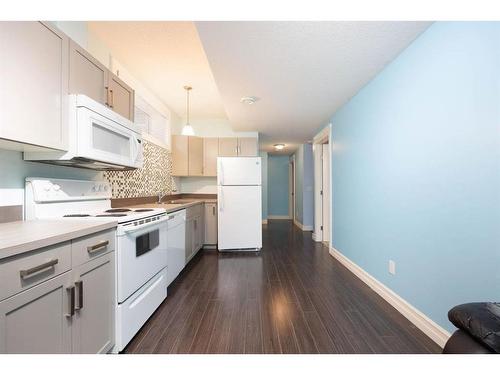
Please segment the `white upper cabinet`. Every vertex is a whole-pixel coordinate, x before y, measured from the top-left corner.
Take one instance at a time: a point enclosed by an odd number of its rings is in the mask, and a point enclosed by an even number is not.
[[[258,145],[257,138],[249,137],[245,138],[238,138],[238,156],[258,156]]]
[[[0,100],[2,107],[0,114],[0,140],[3,147],[21,150],[37,149],[36,146],[63,150],[67,150],[67,125],[68,59],[69,38],[57,29],[45,23],[34,22],[0,22]]]

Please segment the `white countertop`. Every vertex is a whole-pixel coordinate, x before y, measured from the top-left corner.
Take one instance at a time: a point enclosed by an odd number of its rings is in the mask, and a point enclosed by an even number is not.
[[[138,204],[131,206],[126,206],[132,208],[162,208],[166,209],[167,213],[178,211],[192,206],[204,203],[217,203],[217,199],[213,198],[182,198],[181,201],[189,200],[190,202],[179,204],[157,203],[152,203]]]
[[[97,221],[87,220],[58,220],[43,220],[21,221],[0,224],[0,259],[70,240],[104,230],[117,227],[117,222],[113,220],[105,221],[101,220]]]

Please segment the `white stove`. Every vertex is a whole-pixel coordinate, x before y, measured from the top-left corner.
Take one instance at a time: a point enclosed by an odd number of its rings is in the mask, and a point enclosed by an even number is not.
[[[108,182],[36,178],[27,178],[25,192],[25,220],[46,219],[117,221],[115,257],[116,261],[116,344],[113,352],[122,351],[145,322],[167,296],[167,223],[168,217],[164,208],[111,208],[111,188]]]
[[[26,220],[36,219],[67,218],[115,220],[120,224],[165,213],[166,209],[160,208],[111,208],[111,188],[107,182],[95,181],[67,180],[59,179],[26,178]]]

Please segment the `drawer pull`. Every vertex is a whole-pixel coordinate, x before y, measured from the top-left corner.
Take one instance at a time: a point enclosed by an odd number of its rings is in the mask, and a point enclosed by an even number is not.
[[[69,295],[69,311],[66,315],[66,317],[72,317],[75,313],[75,286],[69,286],[71,287],[67,287],[66,289]]]
[[[21,278],[25,278],[37,273],[43,270],[53,267],[57,264],[58,264],[58,259],[54,259],[47,262],[34,267],[30,268],[26,270],[20,270],[20,276]]]
[[[78,306],[74,309],[77,310],[81,310],[83,307],[84,296],[83,293],[84,293],[83,288],[83,281],[81,280],[74,283],[78,292]]]
[[[109,244],[109,241],[107,239],[106,241],[102,241],[97,244],[87,247],[87,250],[89,254],[92,254],[100,250],[105,247]]]

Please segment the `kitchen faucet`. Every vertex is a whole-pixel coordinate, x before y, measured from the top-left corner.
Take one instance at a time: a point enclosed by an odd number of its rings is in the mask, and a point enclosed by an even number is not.
[[[164,193],[160,192],[159,194],[158,192],[158,199],[157,203],[161,203],[162,199],[168,194]]]

